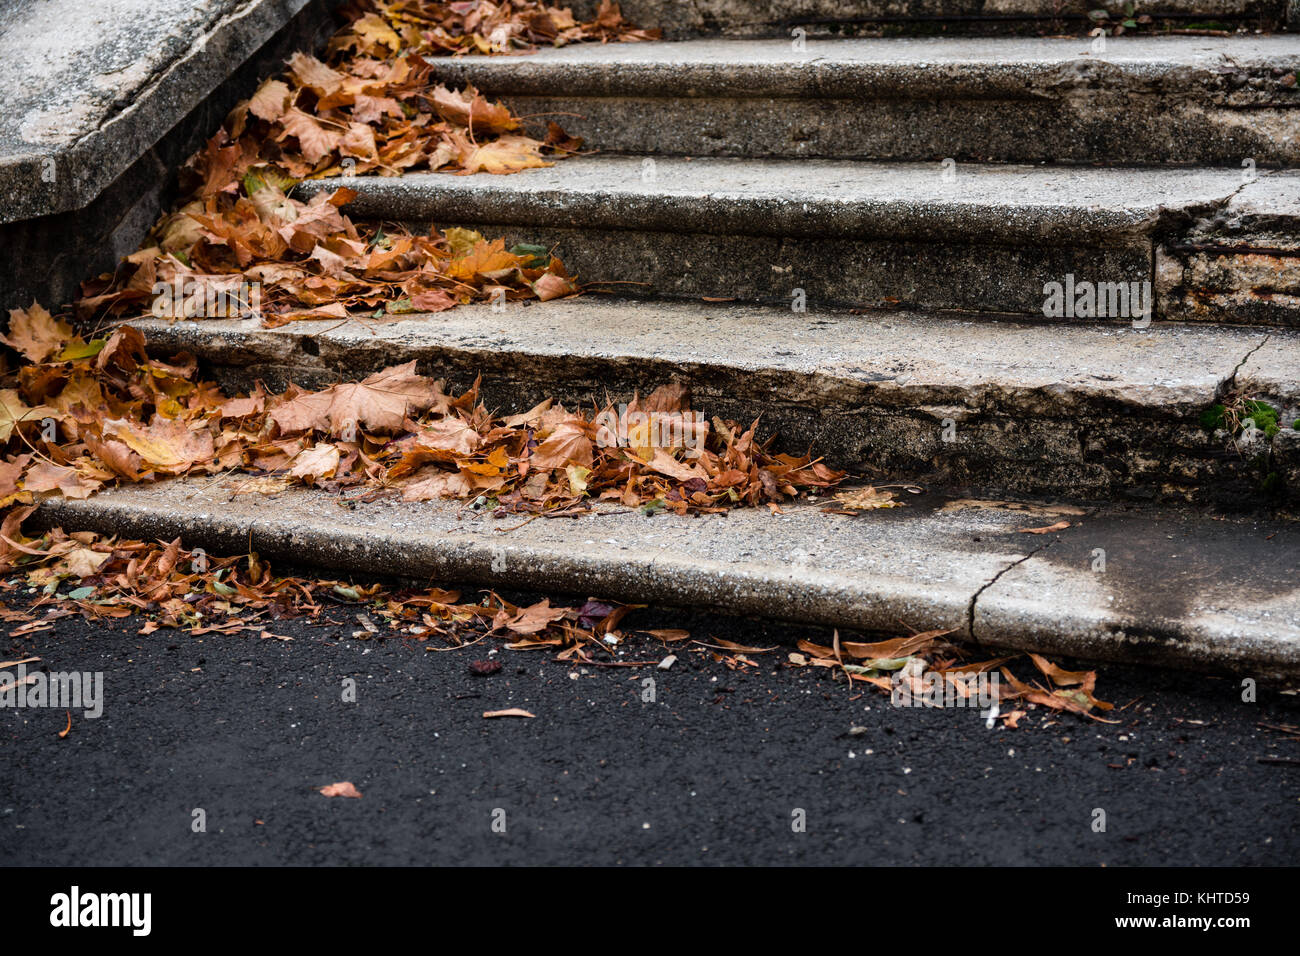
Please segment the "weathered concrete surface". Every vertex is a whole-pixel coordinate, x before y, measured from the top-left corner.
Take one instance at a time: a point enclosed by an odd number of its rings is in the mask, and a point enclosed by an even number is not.
[[[1164,215],[1215,209],[1243,185],[1240,169],[1161,169],[1049,168],[1019,165],[959,165],[947,179],[942,164],[724,159],[645,158],[634,156],[596,156],[573,159],[510,176],[465,176],[419,173],[396,177],[350,177],[304,182],[299,188],[306,196],[347,185],[360,193],[348,210],[361,216],[444,222],[454,219],[503,223],[771,236],[857,238],[938,241],[955,236],[992,243],[1090,243],[1121,245],[1147,237]]]
[[[1242,172],[1234,169],[1135,169],[958,164],[949,178],[942,164],[878,163],[819,160],[657,159],[628,156],[599,156],[564,161],[551,168],[492,178],[419,173],[398,178],[358,177],[301,184],[306,195],[347,185],[359,191],[348,211],[359,217],[474,226],[489,235],[555,246],[567,265],[589,282],[622,282],[617,292],[683,298],[714,297],[788,304],[800,289],[814,307],[913,307],[1042,315],[1047,282],[1063,282],[1068,275],[1092,282],[1150,282],[1153,238],[1222,207],[1242,185]]]
[[[90,202],[229,76],[240,64],[307,4],[306,0],[11,0],[0,13],[0,114],[7,118],[0,132],[0,223],[79,208]]]
[[[1251,649],[1295,642],[1300,635],[1300,526],[1213,522],[1178,513],[1100,513],[1046,540],[1030,557],[1007,570],[975,601],[974,630],[976,638],[1003,639],[1012,634],[1052,633],[1064,643],[1105,641],[1113,644],[1127,660],[1158,662],[1174,655],[1194,667],[1212,667],[1226,655],[1241,654],[1240,673],[1252,677]]]
[[[430,60],[440,78],[502,97],[540,133],[556,114],[568,132],[585,137],[588,148],[659,155],[840,158],[939,161],[1058,162],[1238,165],[1248,156],[1259,166],[1300,163],[1300,43],[1290,36],[1108,38],[1101,53],[1086,39],[930,38],[810,41],[798,50],[787,40],[704,40],[657,44],[574,45],[519,58],[472,57]]]
[[[1176,319],[1248,322],[1259,325],[1300,325],[1300,174],[1289,172],[1261,177],[1243,186],[1227,203],[1197,221],[1177,237],[1170,237],[1157,248],[1156,289],[1161,315]]]
[[[503,412],[519,412],[550,396],[576,407],[622,401],[671,381],[689,384],[698,409],[744,422],[760,417],[786,450],[801,452],[812,446],[834,463],[868,475],[980,487],[986,492],[1210,500],[1239,505],[1265,501],[1258,486],[1267,473],[1199,426],[1198,417],[1249,356],[1256,396],[1277,404],[1287,425],[1300,415],[1300,333],[1157,323],[1144,330],[1110,324],[1026,323],[897,313],[866,316],[689,303],[653,303],[586,297],[492,311],[485,306],[388,322],[300,323],[269,331],[253,320],[137,321],[155,353],[193,352],[226,389],[249,389],[257,379],[279,390],[291,381],[309,388],[362,377],[384,367],[416,359],[421,371],[465,388],[481,375],[484,401]],[[1289,489],[1300,500],[1300,475]]]
[[[60,163],[71,155],[82,156],[71,168],[79,174],[101,176],[103,169],[124,160],[129,166],[84,207],[0,225],[0,246],[8,255],[0,272],[0,312],[38,300],[53,308],[72,299],[81,280],[114,268],[120,257],[133,251],[175,195],[175,169],[204,143],[239,99],[247,97],[262,78],[280,68],[283,60],[294,51],[318,49],[334,30],[330,12],[338,0],[309,0],[299,12],[256,50],[241,50],[242,65],[230,62],[210,68],[232,72],[154,144],[132,156],[116,151],[102,161],[82,155],[118,126],[112,123],[66,153],[56,151],[40,159],[36,175],[38,185],[49,160],[57,178],[65,175]],[[0,182],[28,196],[28,181],[20,172],[30,156],[0,172]],[[138,106],[124,109],[138,124],[161,116],[140,116]],[[140,103],[160,94],[152,89],[141,95]],[[208,51],[219,49],[209,38]]]
[[[1021,510],[917,500],[908,507],[850,517],[822,513],[816,504],[792,506],[783,516],[756,509],[709,517],[643,516],[638,512],[609,509],[577,519],[521,521],[517,515],[499,520],[463,507],[463,503],[347,502],[324,492],[297,489],[269,499],[238,495],[240,476],[227,481],[172,481],[105,492],[84,501],[48,500],[37,514],[44,524],[154,539],[174,539],[218,553],[257,552],[265,557],[367,574],[393,574],[413,579],[554,591],[668,605],[696,605],[730,612],[895,634],[904,628],[949,628],[982,644],[1087,658],[1122,659],[1277,677],[1300,672],[1300,592],[1293,571],[1300,563],[1300,538],[1294,526],[1271,522],[1226,521],[1163,513],[1135,517],[1120,511],[1080,517],[1077,508]],[[1088,534],[1116,549],[1102,574],[1064,547],[1049,586],[1012,587],[1018,569],[1037,570],[1050,539],[1019,530],[1063,520],[1080,523],[1060,536],[1076,550],[1089,546]],[[1163,592],[1148,614],[1132,599],[1158,587]],[[1117,630],[1111,605],[1128,611],[1122,635]],[[1191,610],[1186,618],[1167,615],[1174,604]],[[1176,525],[1181,535],[1174,548],[1166,537]]]
[[[1117,21],[1127,15],[1125,0],[689,0],[621,0],[623,14],[639,25],[658,25],[673,39],[700,34],[744,36],[786,36],[793,27],[802,26],[810,34],[869,35],[883,31],[918,32],[925,29],[978,32],[1060,32],[1064,29],[1082,31],[1092,24],[1087,15],[1091,9],[1106,9]],[[1141,4],[1138,12],[1152,15],[1158,23],[1214,20],[1241,21],[1266,29],[1284,20],[1286,0],[1160,0]],[[600,0],[575,0],[572,6],[576,15],[592,16]],[[1292,9],[1292,25],[1300,23]]]

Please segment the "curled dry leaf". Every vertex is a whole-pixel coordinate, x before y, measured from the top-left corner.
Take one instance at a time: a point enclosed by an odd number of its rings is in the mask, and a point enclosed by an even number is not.
[[[1071,527],[1071,522],[1063,520],[1047,526],[1032,528],[1026,528],[1018,529],[1019,533],[1040,534],[1045,534],[1063,530]]]
[[[320,793],[326,797],[362,798],[362,794],[350,781],[342,781],[318,788]]]

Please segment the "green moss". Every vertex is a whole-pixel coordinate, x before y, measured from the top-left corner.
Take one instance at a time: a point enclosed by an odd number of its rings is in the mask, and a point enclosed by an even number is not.
[[[1208,431],[1223,429],[1235,436],[1246,428],[1258,428],[1270,439],[1280,431],[1279,410],[1265,402],[1257,400],[1245,399],[1238,402],[1234,401],[1231,406],[1217,403],[1204,410],[1199,417],[1199,424]]]
[[[1224,405],[1216,403],[1201,413],[1199,420],[1201,426],[1208,431],[1212,431],[1225,427],[1226,409]]]
[[[1243,425],[1248,420],[1252,422],[1254,427],[1261,429],[1267,437],[1271,438],[1277,434],[1280,429],[1278,421],[1279,410],[1264,402],[1253,400],[1245,400],[1244,407]]]

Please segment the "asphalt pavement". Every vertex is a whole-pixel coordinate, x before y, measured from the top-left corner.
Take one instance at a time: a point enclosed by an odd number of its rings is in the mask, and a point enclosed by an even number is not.
[[[139,618],[89,623],[75,617],[48,630],[6,639],[8,661],[36,654],[50,671],[103,672],[103,716],[90,718],[60,709],[0,709],[0,863],[7,865],[692,864],[1195,865],[1292,864],[1300,847],[1300,744],[1283,729],[1300,724],[1300,699],[1265,685],[1246,703],[1239,679],[1100,664],[1097,696],[1116,703],[1115,725],[1036,708],[1013,729],[988,723],[976,709],[895,707],[883,691],[847,685],[828,669],[784,666],[789,648],[749,656],[761,666],[733,671],[697,645],[678,644],[672,669],[572,666],[541,652],[491,650],[491,639],[461,651],[433,652],[415,639],[355,639],[351,628],[278,621],[271,630],[292,640],[188,634],[165,629],[142,637]],[[624,625],[688,628],[694,636],[768,647],[805,638],[830,643],[825,631],[673,611],[636,611]],[[660,659],[664,649],[648,640],[629,646],[625,660]],[[318,788],[346,780],[362,797],[325,797]],[[469,672],[473,660],[502,661],[502,670],[484,677]],[[484,711],[523,708],[534,716],[485,718]]]

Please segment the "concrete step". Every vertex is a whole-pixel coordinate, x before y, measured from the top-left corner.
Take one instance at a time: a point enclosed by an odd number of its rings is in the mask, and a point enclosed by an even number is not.
[[[798,313],[761,307],[634,301],[589,296],[532,305],[478,306],[384,322],[301,322],[268,331],[253,320],[148,321],[135,323],[159,356],[191,351],[229,392],[250,389],[259,378],[278,391],[291,382],[315,388],[416,359],[422,372],[466,387],[481,375],[483,400],[502,413],[522,412],[548,396],[578,408],[622,402],[670,381],[689,384],[697,410],[746,423],[760,417],[788,452],[815,450],[834,464],[877,479],[922,481],[999,493],[1212,501],[1235,507],[1266,501],[1260,486],[1268,478],[1300,503],[1300,432],[1289,427],[1300,415],[1300,332],[1155,322],[1146,331],[1104,324],[994,322],[911,314]],[[1230,386],[1249,383],[1249,395],[1277,407],[1283,429],[1273,438],[1254,432],[1248,445],[1204,430],[1199,418]]]
[[[848,35],[891,33],[951,32],[987,34],[1084,32],[1095,24],[1090,11],[1105,10],[1111,23],[1120,23],[1132,15],[1150,15],[1155,26],[1168,28],[1204,26],[1224,28],[1238,24],[1257,29],[1273,29],[1287,22],[1300,26],[1300,12],[1286,0],[1141,0],[1136,5],[1119,0],[690,0],[620,0],[623,13],[636,24],[660,26],[670,39],[702,35],[783,36],[800,26],[810,35]],[[592,16],[600,0],[577,0],[572,4],[575,14]]]
[[[217,554],[257,553],[278,562],[307,563],[347,573],[398,575],[422,581],[563,592],[662,605],[684,605],[896,635],[906,629],[954,629],[954,637],[995,647],[1235,672],[1258,679],[1300,673],[1300,593],[1293,570],[1300,565],[1300,526],[1271,521],[1219,519],[1184,512],[1009,508],[1006,503],[914,499],[905,507],[850,516],[824,513],[817,504],[790,505],[782,515],[755,508],[709,517],[647,516],[610,507],[577,519],[499,520],[455,502],[350,501],[318,490],[295,489],[271,498],[239,494],[241,478],[173,480],[106,491],[84,501],[49,499],[35,517],[47,525],[150,539],[173,540]],[[1061,521],[1072,526],[1049,535],[1024,532]]]
[[[1258,166],[1300,164],[1300,44],[1292,36],[1124,37],[1106,39],[1103,51],[1084,39],[958,38],[814,40],[795,50],[786,40],[700,40],[676,43],[577,45],[540,51],[525,58],[470,57],[432,60],[437,75],[448,83],[468,84],[505,101],[540,133],[556,114],[568,132],[584,137],[589,148],[656,155],[841,158],[934,161],[1053,162],[1240,166],[1248,157]]]
[[[806,299],[809,308],[898,306],[1044,316],[1069,280],[1130,284],[1153,297],[1156,317],[1211,319],[1285,325],[1300,321],[1300,172],[1266,172],[1247,182],[1238,169],[1145,169],[877,163],[819,160],[742,160],[594,156],[508,176],[409,175],[398,178],[360,177],[304,182],[298,190],[307,195],[348,185],[359,193],[347,210],[355,217],[475,227],[490,236],[554,246],[567,265],[587,282],[617,282],[628,294],[683,298],[718,297],[786,305]],[[1125,323],[1138,308],[1111,302],[1104,314]]]

